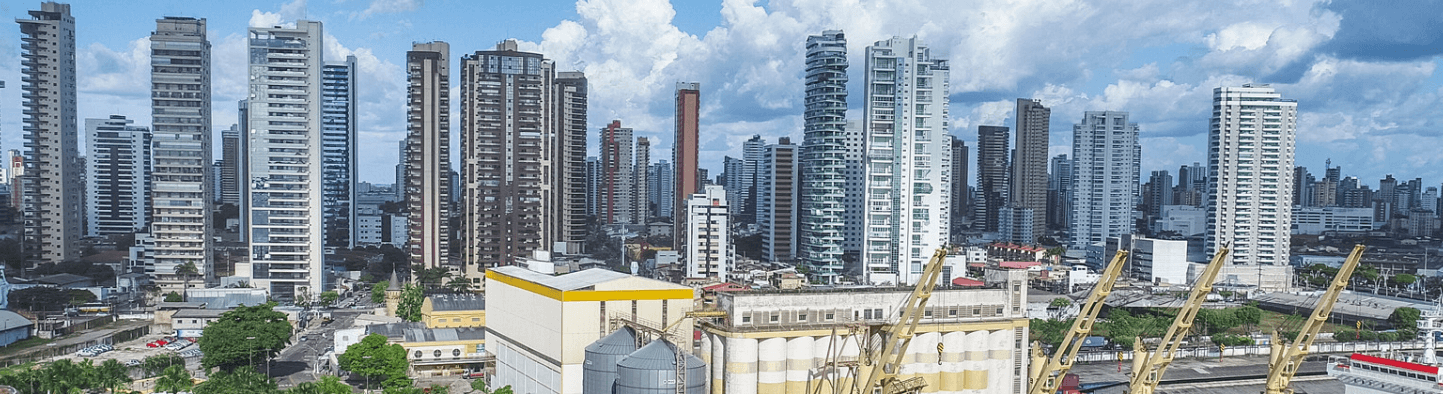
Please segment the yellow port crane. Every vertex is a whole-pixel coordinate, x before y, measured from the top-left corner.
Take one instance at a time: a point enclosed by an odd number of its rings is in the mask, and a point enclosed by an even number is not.
[[[926,386],[925,380],[920,376],[900,381],[897,376],[909,344],[914,335],[927,303],[938,281],[947,252],[946,248],[939,248],[923,269],[922,275],[901,311],[901,315],[897,323],[884,328],[882,347],[871,365],[866,379],[853,388],[856,393],[873,393],[875,388],[880,388],[882,394],[916,393]]]
[[[1130,253],[1125,250],[1119,250],[1104,270],[1088,298],[1081,306],[1077,317],[1050,359],[1045,359],[1038,341],[1033,343],[1033,365],[1038,366],[1030,376],[1029,394],[1050,394],[1055,393],[1062,379],[1072,367],[1081,346],[1092,330],[1098,315],[1104,305],[1104,301],[1111,292]]]
[[[1349,281],[1355,269],[1359,264],[1365,249],[1364,245],[1358,244],[1343,263],[1327,290],[1320,298],[1309,319],[1304,322],[1295,339],[1284,348],[1275,330],[1272,337],[1268,379],[1263,394],[1292,394],[1293,390],[1288,387],[1318,333],[1330,315],[1338,297]]]
[[[1219,249],[1210,263],[1196,279],[1192,290],[1186,302],[1180,310],[1159,345],[1152,353],[1148,354],[1140,339],[1135,340],[1134,368],[1129,387],[1129,394],[1154,394],[1165,371],[1172,361],[1186,334],[1191,328],[1197,313],[1206,297],[1211,291],[1215,280],[1221,269],[1226,263],[1229,248],[1225,246]],[[1146,357],[1145,361],[1139,358]]]

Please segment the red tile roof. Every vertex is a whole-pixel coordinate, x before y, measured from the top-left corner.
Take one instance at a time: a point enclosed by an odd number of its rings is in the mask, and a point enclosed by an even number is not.
[[[977,280],[966,278],[960,277],[952,280],[952,284],[955,286],[970,287],[980,287],[984,286],[984,282]]]

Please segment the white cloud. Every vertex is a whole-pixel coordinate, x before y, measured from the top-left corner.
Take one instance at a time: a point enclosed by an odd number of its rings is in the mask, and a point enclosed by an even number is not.
[[[365,20],[375,15],[382,14],[389,14],[413,11],[423,5],[424,0],[372,0],[368,7],[364,10],[360,12],[351,14],[349,19],[356,20]]]

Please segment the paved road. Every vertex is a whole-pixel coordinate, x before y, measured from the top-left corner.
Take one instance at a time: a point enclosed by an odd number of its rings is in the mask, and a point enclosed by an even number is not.
[[[315,321],[308,328],[297,334],[291,345],[281,351],[270,367],[270,376],[275,378],[280,388],[289,387],[302,382],[315,381],[321,376],[334,373],[334,371],[317,371],[317,358],[331,350],[334,345],[333,335],[335,330],[352,326],[356,317],[363,314],[368,314],[372,310],[335,309],[332,314],[333,322],[325,324]],[[369,293],[363,295],[368,298]]]

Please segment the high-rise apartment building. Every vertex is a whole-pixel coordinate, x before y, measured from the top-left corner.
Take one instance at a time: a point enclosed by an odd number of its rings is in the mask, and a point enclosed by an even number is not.
[[[759,135],[755,135],[743,143],[743,159],[742,168],[738,178],[737,199],[728,199],[732,202],[734,212],[740,212],[740,215],[734,214],[734,218],[739,216],[743,222],[758,223],[757,195],[759,186],[758,172],[765,155],[768,144]],[[729,179],[732,174],[726,175]]]
[[[244,154],[241,148],[241,129],[234,123],[229,130],[222,130],[222,167],[219,180],[220,188],[219,202],[223,204],[233,204],[239,207],[240,192],[240,184],[239,169],[242,165]]]
[[[1048,207],[1047,218],[1048,229],[1069,229],[1073,194],[1074,161],[1066,154],[1062,154],[1053,157],[1050,162],[1047,202]]]
[[[822,34],[809,36],[806,42],[805,122],[800,165],[802,176],[800,187],[797,245],[798,260],[810,269],[811,279],[818,283],[835,283],[844,270],[842,257],[845,252],[847,204],[847,195],[848,159],[847,154],[851,144],[860,144],[859,140],[850,139],[846,129],[848,66],[845,34],[839,30],[825,30]]]
[[[487,268],[514,263],[516,257],[530,257],[533,251],[579,252],[586,203],[584,142],[585,138],[585,76],[574,72],[556,73],[553,62],[541,54],[519,51],[517,41],[506,40],[490,51],[479,51],[461,58],[462,140],[464,199],[460,240],[466,278],[479,282]]]
[[[1142,203],[1146,208],[1144,216],[1151,231],[1156,232],[1157,228],[1152,225],[1153,221],[1162,218],[1165,206],[1175,205],[1172,183],[1172,177],[1167,170],[1153,170],[1142,189]]]
[[[936,249],[946,246],[950,233],[951,140],[948,136],[948,90],[949,64],[945,56],[935,56],[920,38],[893,38],[867,46],[865,57],[867,73],[864,112],[866,118],[864,136],[865,166],[865,230],[863,251],[861,255],[866,283],[913,284],[919,279],[924,265]]]
[[[1012,156],[1008,206],[1002,216],[1008,216],[1010,220],[999,220],[999,230],[1003,239],[1018,243],[1033,244],[1046,233],[1047,194],[1049,146],[1050,108],[1043,106],[1039,100],[1018,98],[1016,104],[1015,117],[1016,121],[1014,150]]]
[[[1204,197],[1206,195],[1204,191],[1207,187],[1207,168],[1196,162],[1191,165],[1183,165],[1179,168],[1177,180],[1177,184],[1174,188],[1173,204],[1178,205],[1185,205],[1197,207],[1201,207],[1205,205]]]
[[[254,27],[249,30],[249,90],[245,138],[247,150],[242,215],[248,220],[243,231],[247,233],[250,252],[249,262],[237,264],[237,276],[247,277],[252,286],[267,290],[276,299],[314,298],[329,287],[323,265],[323,151],[323,28],[321,22],[301,20],[293,27]]]
[[[1086,111],[1081,121],[1073,126],[1073,171],[1071,193],[1070,235],[1072,248],[1083,249],[1112,237],[1134,234],[1136,229],[1133,213],[1139,193],[1139,180],[1141,160],[1138,124],[1129,122],[1128,112],[1110,111]],[[1171,186],[1169,179],[1161,184]]]
[[[585,213],[587,217],[591,217],[599,220],[600,188],[601,171],[599,158],[595,156],[590,156],[585,159],[585,181],[586,204]]]
[[[559,211],[547,218],[550,224],[544,228],[544,236],[552,243],[547,247],[558,248],[560,253],[582,253],[587,236],[586,193],[587,180],[586,175],[588,92],[588,84],[584,73],[575,71],[557,72],[551,90],[552,115],[548,119],[556,139],[552,144],[551,175],[553,192],[545,195],[552,199],[546,203],[559,207]]]
[[[670,218],[673,213],[673,205],[675,200],[672,195],[675,190],[673,183],[674,172],[671,163],[666,159],[651,165],[648,181],[652,184],[649,187],[650,201],[653,211],[651,215],[655,217],[665,217]]]
[[[1004,126],[978,126],[977,173],[976,199],[974,205],[974,216],[981,224],[984,231],[991,232],[1000,231],[1000,214],[1008,201],[1010,157],[1009,142],[1009,129]]]
[[[355,56],[348,56],[344,62],[325,64],[322,68],[321,106],[322,130],[322,216],[326,246],[355,247],[357,235],[356,217],[357,145],[357,122],[359,118],[356,81],[358,72]]]
[[[633,224],[646,224],[649,213],[649,189],[650,185],[649,178],[650,153],[651,147],[650,140],[644,137],[637,137],[634,153],[634,163],[631,167],[634,190],[632,194],[634,201],[632,205],[633,211],[631,215]]]
[[[969,159],[968,149],[964,141],[954,135],[952,139],[952,161],[953,169],[951,203],[950,209],[951,213],[951,232],[956,235],[966,225],[969,214],[969,175],[967,163]]]
[[[1297,114],[1297,101],[1283,98],[1268,84],[1246,84],[1240,87],[1219,87],[1214,90],[1213,115],[1210,122],[1209,177],[1207,205],[1207,230],[1204,237],[1206,253],[1212,255],[1220,245],[1231,245],[1231,257],[1234,264],[1286,265],[1289,260],[1291,222],[1292,172]]]
[[[746,204],[743,200],[741,191],[745,189],[750,190],[754,182],[754,176],[745,176],[747,167],[745,159],[740,159],[730,156],[723,156],[723,173],[719,176],[721,180],[720,185],[724,186],[732,209],[732,216],[744,222],[754,222],[755,212],[746,212]],[[747,178],[747,182],[742,181]]]
[[[212,261],[212,206],[214,198],[209,187],[213,181],[209,167],[212,163],[210,44],[207,38],[206,20],[186,17],[166,17],[156,21],[156,29],[150,38],[151,58],[153,161],[153,210],[151,234],[155,242],[155,274],[163,289],[171,290],[178,286],[202,286],[216,281]],[[175,275],[175,268],[183,265],[192,266],[206,278],[202,284]]]
[[[778,143],[767,145],[756,174],[757,184],[756,188],[757,210],[757,222],[762,232],[763,256],[766,260],[774,262],[790,262],[795,259],[797,248],[798,200],[800,173],[798,147],[790,142],[790,138],[782,137]]]
[[[407,54],[408,100],[408,130],[402,160],[406,167],[404,189],[408,229],[407,248],[410,264],[428,268],[437,268],[448,264],[450,227],[449,218],[451,196],[450,177],[450,140],[449,45],[443,41],[415,43]]]
[[[843,238],[842,245],[844,255],[852,259],[854,266],[845,268],[850,272],[854,270],[860,272],[860,256],[864,242],[866,211],[863,207],[865,203],[866,179],[864,168],[866,164],[863,149],[863,137],[864,129],[863,122],[859,120],[852,120],[847,122],[844,130],[847,142],[844,156],[846,160],[844,195],[842,202],[845,209],[843,219],[846,225],[842,232]],[[807,173],[804,168],[803,177]]]
[[[687,201],[691,195],[699,191],[703,177],[698,162],[699,115],[700,105],[700,83],[692,82],[678,82],[675,88],[675,137],[673,141],[672,160],[675,176],[672,177],[674,189],[673,197],[677,199],[674,205],[675,213],[672,217],[674,221],[686,218]],[[686,239],[687,229],[685,225],[675,224],[673,242]]]
[[[83,233],[82,216],[84,209],[82,177],[84,171],[79,159],[76,104],[75,23],[68,4],[44,2],[39,10],[29,10],[30,19],[16,19],[22,34],[22,64],[23,130],[25,143],[24,172],[21,180],[22,210],[24,218],[23,250],[28,262],[60,262],[79,257],[79,239]]]
[[[86,192],[87,236],[97,236],[143,232],[150,219],[151,171],[151,133],[149,128],[133,126],[134,121],[120,115],[112,115],[107,119],[86,119],[87,153],[87,177]]]
[[[602,128],[600,134],[601,172],[600,208],[599,224],[633,224],[632,215],[634,214],[635,192],[633,164],[633,129],[621,127],[620,120],[614,120],[609,124]]]
[[[687,199],[686,212],[682,225],[687,227],[686,233],[688,237],[683,244],[684,258],[687,278],[716,278],[725,279],[730,269],[731,261],[729,253],[731,244],[729,218],[729,209],[724,187],[719,185],[707,185],[702,192],[693,194]]]

